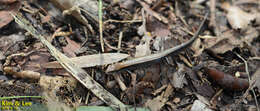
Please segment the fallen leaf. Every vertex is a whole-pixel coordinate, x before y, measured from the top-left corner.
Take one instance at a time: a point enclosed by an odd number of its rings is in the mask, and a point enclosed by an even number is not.
[[[169,83],[166,89],[162,94],[151,100],[150,98],[145,104],[145,106],[150,108],[151,110],[152,111],[160,111],[161,108],[165,105],[168,100],[168,97],[173,94],[172,91],[173,93],[173,89],[171,85]]]
[[[17,58],[18,61],[17,62],[21,67],[24,70],[28,70],[37,72],[41,73],[45,73],[46,71],[46,69],[41,68],[41,66],[40,65],[48,62],[50,57],[51,57],[51,56],[48,51],[47,48],[46,48],[40,43],[38,42],[32,45],[34,46],[31,48],[24,49],[24,52],[28,52],[28,50],[32,50],[35,49],[35,52],[31,53],[28,57],[28,59],[25,59],[19,60],[19,58]],[[25,56],[24,58],[26,58]]]
[[[161,21],[166,24],[169,22],[168,19],[156,12],[152,10],[149,6],[149,4],[148,6],[145,2],[138,0],[136,1],[139,2],[142,6],[145,11],[150,15],[154,17],[160,21]]]
[[[151,90],[149,89],[154,88],[153,84],[150,82],[141,81],[139,82],[135,85],[128,88],[127,87],[126,94],[127,96],[130,101],[134,100],[133,99],[133,98],[138,99],[142,99],[140,98],[142,94],[144,94],[146,90]]]
[[[80,44],[79,44],[67,37],[65,37],[67,42],[69,43],[64,47],[63,48],[64,53],[69,57],[76,57],[75,51],[76,52],[79,48],[80,50],[81,45],[80,47]]]
[[[226,10],[227,11],[227,15],[226,15],[229,22],[233,29],[243,29],[247,28],[247,27],[250,23],[250,22],[256,18],[256,15],[255,14],[251,14],[244,11],[238,7],[234,5],[230,5],[230,4],[226,2],[222,4],[222,8]]]
[[[14,14],[17,13],[20,8],[21,5],[20,2],[16,2],[11,0],[12,1],[8,1],[6,0],[1,2],[7,3],[9,3],[4,5],[8,5],[8,8],[4,9],[5,10],[0,10],[0,28],[1,28],[10,23],[13,19],[13,18],[10,14],[10,12]],[[0,5],[2,5],[1,3]]]
[[[148,32],[154,33],[155,36],[160,37],[166,37],[170,35],[171,33],[168,26],[167,25],[162,23],[153,17],[149,17],[149,19],[147,19],[146,24],[146,28]]]
[[[85,56],[76,57],[69,59],[73,62],[76,63],[81,67],[83,68],[96,66],[101,65],[111,64],[112,63],[117,62],[126,58],[130,56],[128,54],[116,53],[104,53],[102,54],[87,55]],[[51,62],[44,64],[42,64],[41,67],[46,68],[62,68],[62,66],[56,61],[52,62]]]
[[[12,45],[17,42],[25,40],[25,36],[23,35],[16,34],[12,34],[12,35],[5,36],[1,36],[0,41],[0,50],[2,51],[6,51],[8,47],[10,49],[11,48],[13,52],[17,51],[13,49],[15,47],[9,47]]]
[[[210,109],[206,106],[206,105],[199,100],[195,100],[192,106],[190,111],[214,111]]]
[[[120,3],[119,4],[121,8],[124,8],[130,11],[131,12],[135,11],[134,10],[135,2],[135,0],[120,0]]]
[[[243,41],[237,37],[240,35],[236,36],[236,34],[235,36],[236,32],[231,30],[229,31],[224,32],[218,37],[212,38],[208,38],[204,39],[204,41],[203,45],[205,48],[206,49],[210,48],[210,49],[216,53],[225,53],[227,51],[231,50],[236,47],[240,47],[238,46],[242,45]]]
[[[160,74],[161,70],[160,71],[161,66],[160,68],[160,63],[155,63],[153,64],[145,71],[146,73],[144,77],[143,76],[142,81],[150,82],[155,86],[156,86],[160,78]]]
[[[0,3],[1,4],[11,4],[17,1],[18,0],[1,0]]]
[[[6,25],[10,23],[13,19],[13,18],[9,13],[8,11],[0,11],[0,28],[1,28]]]
[[[254,40],[259,36],[259,32],[254,28],[250,27],[244,33],[240,34],[233,30],[226,31],[222,33],[217,37],[211,38],[205,38],[202,44],[201,44],[204,49],[211,49],[213,52],[222,54],[228,51],[232,50],[237,47],[244,47],[243,43],[250,43]]]

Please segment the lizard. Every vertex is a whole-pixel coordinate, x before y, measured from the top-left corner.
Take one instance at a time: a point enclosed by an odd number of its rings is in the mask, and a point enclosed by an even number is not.
[[[203,26],[204,26],[205,22],[206,21],[208,17],[208,13],[205,14],[207,15],[205,15],[203,20],[198,29],[191,39],[186,42],[183,43],[174,47],[168,49],[159,53],[152,54],[147,56],[140,57],[129,60],[128,60],[121,62],[109,65],[107,69],[106,68],[106,72],[110,72],[120,70],[120,69],[128,67],[134,65],[143,63],[159,59],[170,54],[180,51],[180,50],[185,48],[191,45],[198,37],[200,33]]]

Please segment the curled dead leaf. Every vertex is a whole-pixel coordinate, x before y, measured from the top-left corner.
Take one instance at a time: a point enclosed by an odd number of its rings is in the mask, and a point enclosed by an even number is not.
[[[234,5],[230,5],[229,3],[223,3],[221,7],[227,11],[227,15],[226,16],[229,22],[233,29],[243,29],[247,28],[247,27],[250,23],[250,22],[256,18],[256,15],[254,14],[248,13],[244,11],[238,7]]]
[[[20,8],[21,4],[20,2],[16,2],[11,0],[9,1],[5,0],[0,2],[0,5],[2,5],[1,3],[6,3],[3,5],[8,5],[8,7],[6,9],[2,10],[0,10],[0,28],[4,27],[5,26],[10,23],[13,19],[13,17],[9,14],[11,13],[15,13],[13,14],[17,13]]]

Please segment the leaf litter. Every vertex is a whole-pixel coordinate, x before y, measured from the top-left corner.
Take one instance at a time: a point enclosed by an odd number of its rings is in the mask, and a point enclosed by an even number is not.
[[[225,2],[209,0],[210,1],[186,1],[140,0],[136,1],[128,0],[111,1],[107,0],[103,1],[103,21],[109,20],[111,22],[104,22],[103,37],[109,45],[105,45],[104,50],[105,53],[100,53],[101,51],[97,21],[98,10],[97,1],[93,0],[88,2],[84,1],[56,0],[49,1],[15,1],[24,5],[14,8],[21,10],[14,13],[20,12],[31,22],[25,23],[33,26],[38,31],[37,35],[42,35],[49,39],[60,26],[66,32],[72,33],[68,35],[62,35],[56,38],[64,38],[67,42],[63,43],[61,39],[53,39],[52,44],[57,49],[70,56],[69,61],[73,61],[78,67],[73,67],[80,72],[91,74],[86,78],[92,78],[105,88],[100,93],[109,92],[108,94],[101,95],[89,92],[95,90],[88,85],[84,85],[87,81],[82,81],[82,79],[76,79],[71,77],[70,72],[78,73],[65,67],[69,72],[58,70],[65,64],[57,58],[52,58],[47,48],[37,45],[41,44],[38,40],[34,39],[20,27],[10,17],[6,19],[5,24],[1,27],[0,40],[0,51],[3,53],[0,60],[2,72],[8,75],[2,75],[0,85],[1,96],[8,96],[7,92],[14,93],[19,84],[23,85],[27,84],[33,87],[33,84],[40,84],[43,91],[36,90],[37,94],[29,88],[32,93],[22,93],[18,91],[14,95],[45,95],[47,101],[55,101],[67,106],[76,108],[83,105],[96,105],[101,106],[108,105],[123,111],[122,106],[113,106],[113,104],[122,104],[132,107],[146,107],[151,110],[155,111],[160,110],[195,110],[199,109],[208,110],[239,110],[244,109],[249,110],[258,108],[255,98],[259,97],[258,72],[259,65],[256,58],[260,55],[259,48],[259,7],[257,3],[250,1],[233,1]],[[160,59],[154,59],[142,62],[137,59],[139,57],[144,58],[154,54],[160,53],[166,50],[188,41],[195,33],[199,29],[199,25],[208,9],[210,9],[211,14],[196,41],[189,47],[184,48],[175,53],[160,57]],[[242,80],[248,82],[247,76],[243,76],[248,71],[252,80],[244,90],[236,90],[232,88],[234,84],[228,84],[234,80]],[[119,70],[107,71],[110,66],[126,62],[131,63],[130,67],[125,67]],[[13,5],[13,0],[5,3],[1,11],[8,11],[8,5]],[[109,95],[119,100],[114,103],[102,98],[107,98]],[[220,78],[212,76],[212,72],[224,72],[224,77],[220,73]],[[26,53],[31,51],[35,52],[26,56],[11,56],[21,53]],[[5,83],[15,84],[7,91]],[[18,31],[9,30],[14,25]],[[132,64],[131,60],[138,62],[143,64]],[[48,99],[46,92],[51,96],[53,100]],[[246,65],[240,57],[244,58],[248,65]],[[120,48],[120,53],[116,53],[117,48]],[[209,20],[211,23],[215,21],[215,25],[210,25]],[[78,49],[85,49],[78,53]],[[58,11],[59,7],[64,13]],[[50,108],[54,105],[47,104]],[[62,107],[68,110],[71,109],[67,107]],[[122,46],[116,48],[112,46]],[[46,85],[42,85],[44,80]],[[255,91],[255,95],[250,92]],[[52,5],[59,6],[54,8]],[[78,81],[83,84],[77,84]],[[13,70],[7,71],[8,68]],[[14,80],[18,82],[10,82]]]

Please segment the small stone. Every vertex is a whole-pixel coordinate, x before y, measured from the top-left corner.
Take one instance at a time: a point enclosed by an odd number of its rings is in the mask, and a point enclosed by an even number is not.
[[[173,101],[175,104],[179,103],[180,102],[180,98],[174,98]]]

